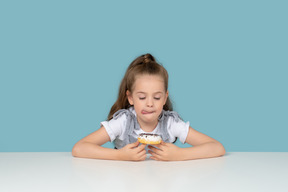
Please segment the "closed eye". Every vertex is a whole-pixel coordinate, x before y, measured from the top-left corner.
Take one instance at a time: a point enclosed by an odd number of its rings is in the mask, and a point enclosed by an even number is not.
[[[140,100],[145,100],[147,98],[145,97],[139,97]],[[158,97],[154,97],[155,100],[160,100],[162,98]]]

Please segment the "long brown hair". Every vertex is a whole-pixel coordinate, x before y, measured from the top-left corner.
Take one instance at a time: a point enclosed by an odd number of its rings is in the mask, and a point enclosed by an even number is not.
[[[136,76],[139,75],[147,74],[152,75],[160,75],[164,80],[165,91],[167,92],[168,88],[168,73],[166,70],[161,64],[157,63],[155,59],[151,54],[147,53],[147,54],[139,56],[133,61],[132,62],[127,69],[125,74],[122,80],[119,88],[118,97],[116,101],[112,107],[111,108],[108,116],[108,120],[112,119],[114,113],[120,109],[128,109],[131,105],[129,104],[126,92],[128,89],[131,93],[132,91],[133,85],[136,79]],[[173,107],[168,95],[167,101],[163,107],[164,111],[165,110],[173,111]]]

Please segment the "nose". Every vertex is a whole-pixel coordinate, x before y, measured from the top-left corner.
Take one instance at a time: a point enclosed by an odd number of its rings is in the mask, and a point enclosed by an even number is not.
[[[153,107],[153,99],[152,98],[148,98],[147,101],[146,105],[148,106],[146,107]]]

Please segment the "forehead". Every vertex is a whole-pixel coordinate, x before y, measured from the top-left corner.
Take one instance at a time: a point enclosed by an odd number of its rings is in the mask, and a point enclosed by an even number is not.
[[[161,92],[165,92],[165,89],[164,80],[161,76],[157,75],[151,75],[145,74],[143,75],[137,75],[133,86],[133,92],[143,92],[147,93],[154,92],[152,93]]]

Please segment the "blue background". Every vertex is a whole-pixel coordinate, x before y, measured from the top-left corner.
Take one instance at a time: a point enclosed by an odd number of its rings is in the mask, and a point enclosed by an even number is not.
[[[134,58],[149,51],[168,70],[170,77],[169,91],[175,109],[185,121],[190,121],[192,127],[222,142],[227,151],[288,151],[288,111],[287,92],[288,52],[287,1],[257,1],[253,0],[239,1],[132,1],[32,1],[0,1],[0,4],[0,125],[0,152],[53,151],[70,151],[78,140],[98,129],[101,121],[105,120],[110,109],[116,98],[119,84],[127,67]],[[105,147],[112,147],[111,143],[106,143]]]

